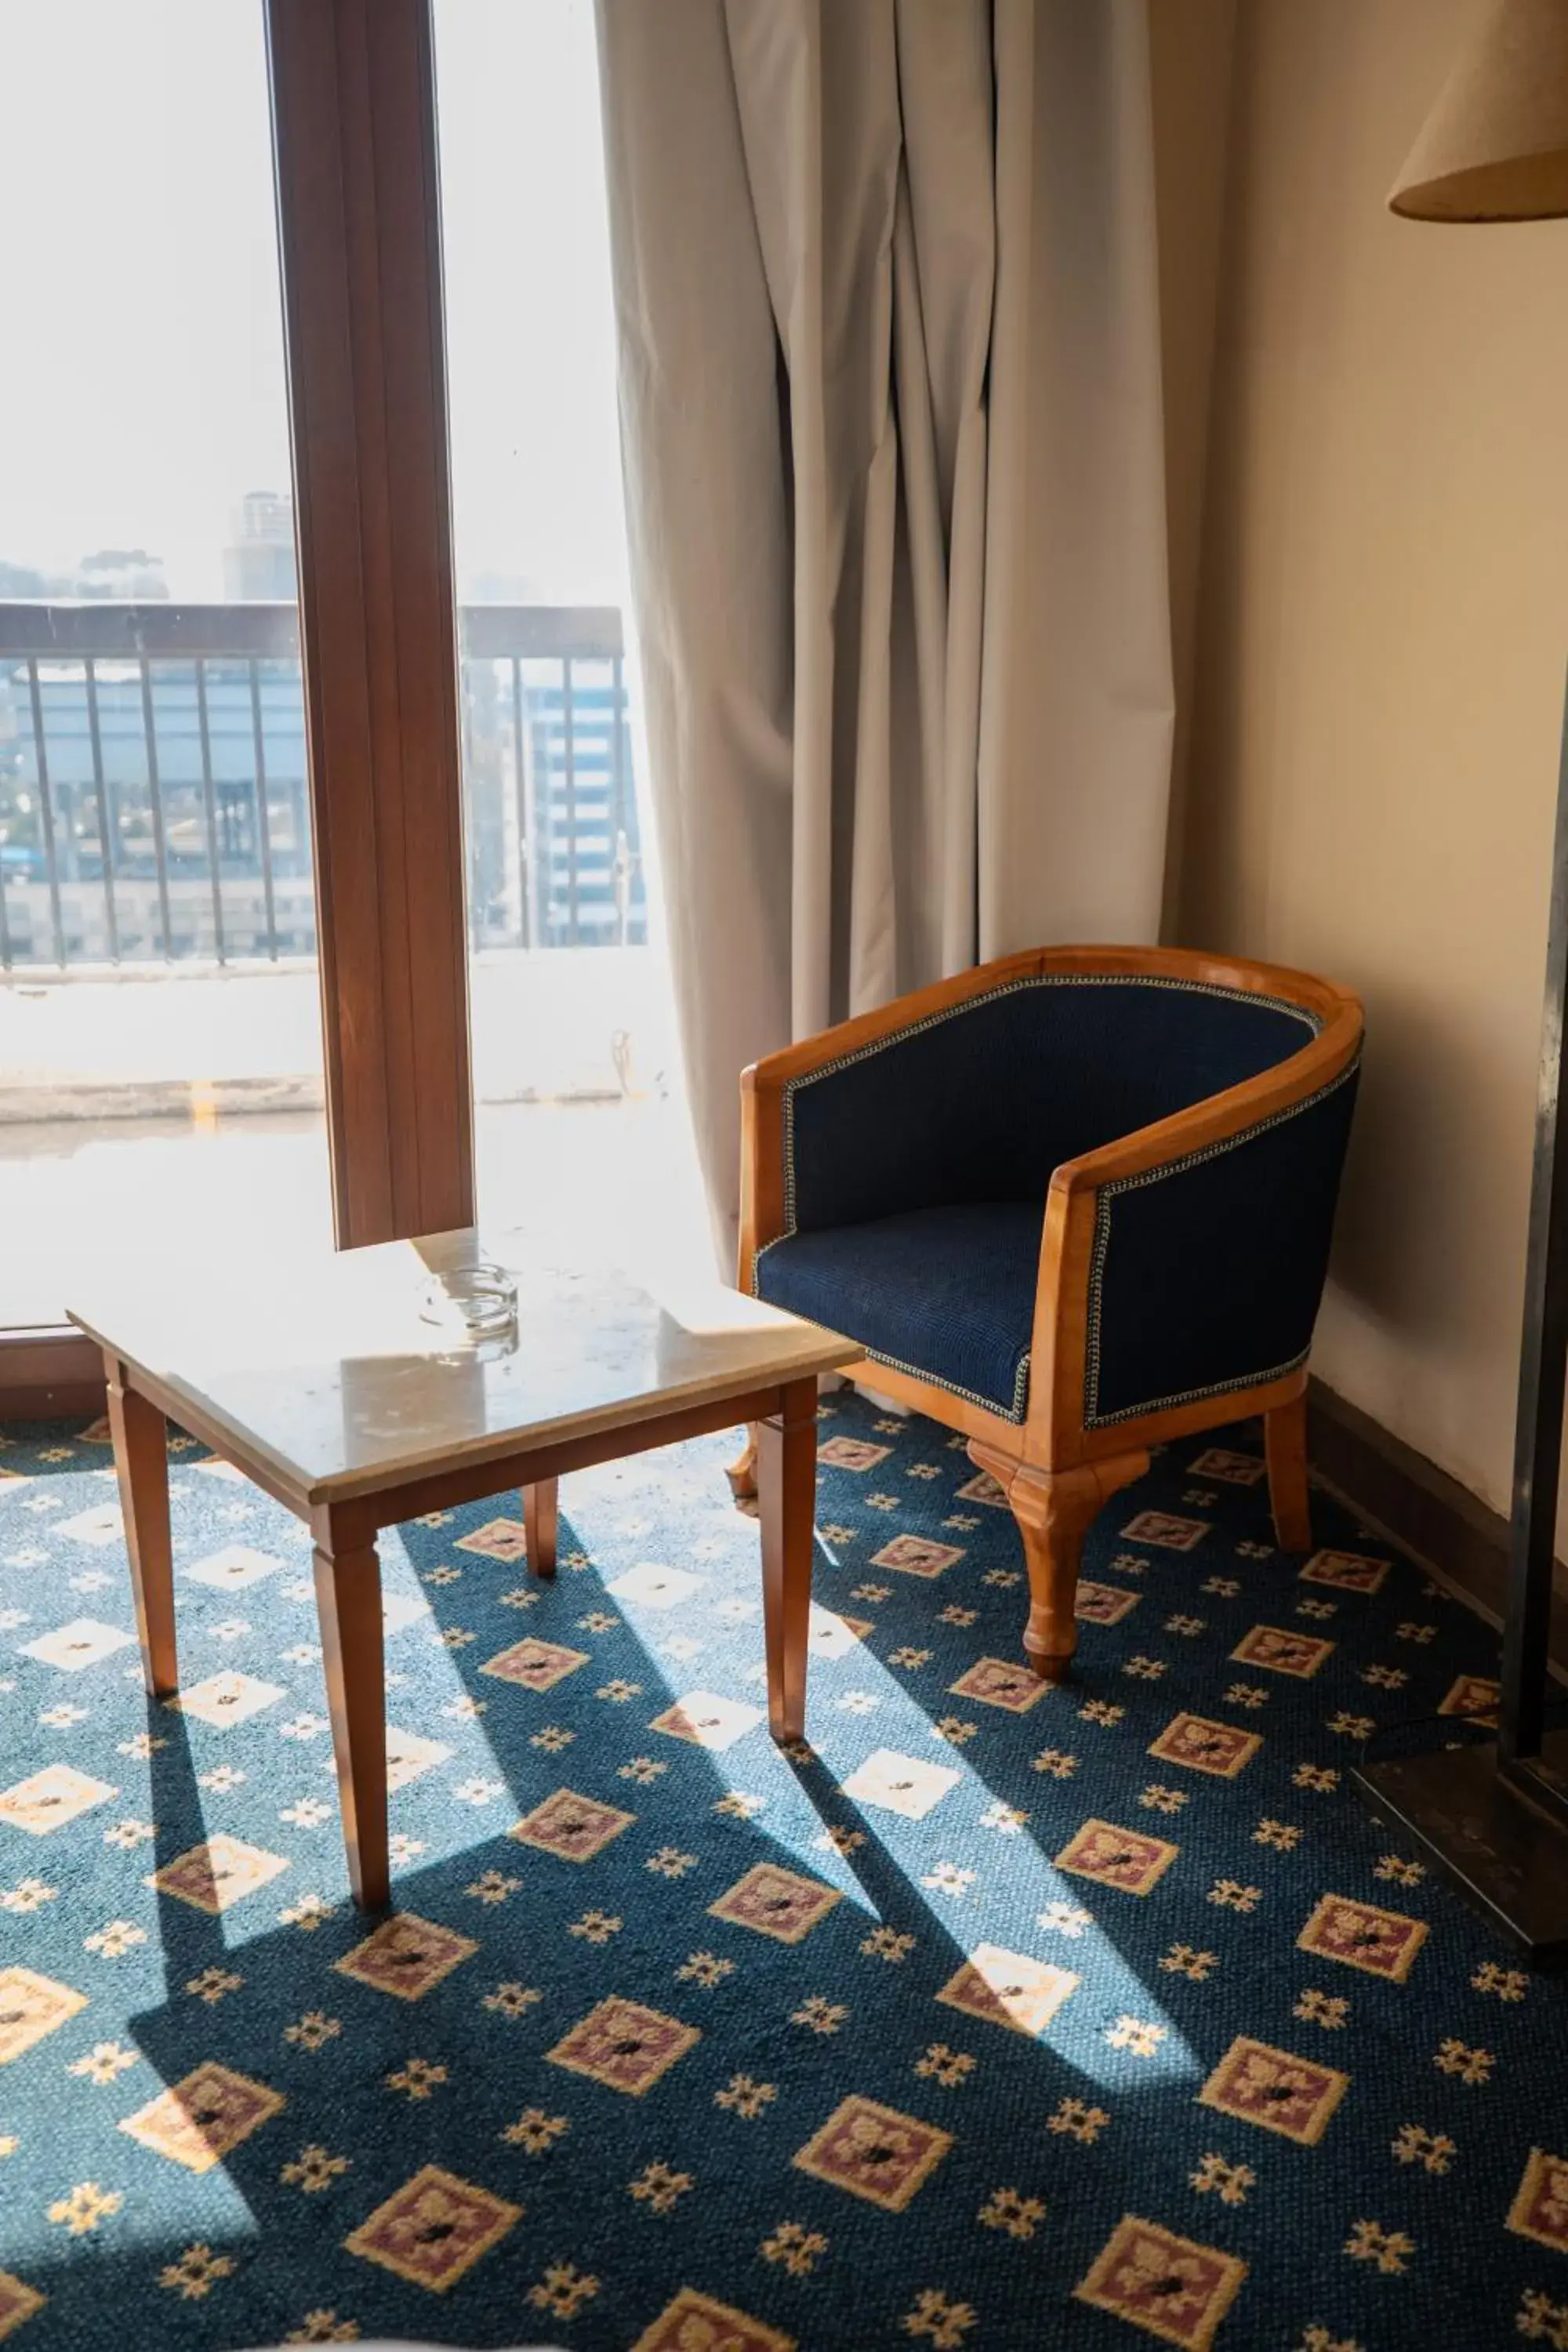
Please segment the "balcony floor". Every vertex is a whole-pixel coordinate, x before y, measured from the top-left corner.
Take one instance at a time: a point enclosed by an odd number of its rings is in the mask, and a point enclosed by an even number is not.
[[[174,1268],[232,1252],[329,1244],[331,1215],[313,971],[230,972],[84,981],[0,990],[0,1230],[8,1238],[0,1292],[0,1326],[54,1325],[93,1269],[136,1258]],[[584,1264],[640,1263],[670,1255],[711,1268],[710,1249],[679,1084],[668,998],[648,950],[479,956],[471,972],[479,1217],[489,1234],[519,1234]]]

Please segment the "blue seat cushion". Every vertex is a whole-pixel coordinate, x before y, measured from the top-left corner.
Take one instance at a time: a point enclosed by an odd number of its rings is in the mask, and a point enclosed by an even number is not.
[[[1030,1339],[1044,1214],[1044,1201],[964,1203],[920,1209],[865,1222],[796,1234],[765,1247],[756,1261],[755,1287],[760,1297],[857,1339],[872,1356],[1016,1422],[1023,1419],[1026,1403]]]

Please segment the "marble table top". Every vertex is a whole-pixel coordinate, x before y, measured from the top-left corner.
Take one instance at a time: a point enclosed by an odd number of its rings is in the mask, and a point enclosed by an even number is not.
[[[343,1501],[437,1468],[499,1458],[531,1442],[563,1442],[840,1367],[863,1354],[855,1343],[712,1281],[622,1275],[510,1260],[504,1244],[463,1231],[322,1255],[213,1266],[149,1266],[97,1286],[68,1309],[71,1321],[151,1381],[163,1405],[293,1503]],[[519,1310],[513,1337],[475,1340],[422,1318],[426,1286],[477,1254],[493,1256],[517,1276]]]

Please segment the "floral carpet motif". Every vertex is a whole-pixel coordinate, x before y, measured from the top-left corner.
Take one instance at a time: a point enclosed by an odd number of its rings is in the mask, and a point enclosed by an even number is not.
[[[1118,2352],[1153,2340],[1202,2352],[1372,2352],[1568,2342],[1568,1985],[1532,1978],[1354,1797],[1347,1770],[1374,1731],[1487,1712],[1496,1700],[1496,1638],[1464,1607],[1322,1496],[1310,1560],[1274,1550],[1255,1429],[1169,1448],[1089,1534],[1075,1678],[1048,1689],[1022,1668],[1026,1586],[1012,1519],[948,1433],[841,1393],[824,1408],[806,1745],[784,1754],[767,1734],[755,1524],[731,1507],[718,1439],[584,1475],[563,1486],[560,1576],[542,1587],[520,1564],[515,1497],[430,1516],[383,1538],[395,1915],[366,1920],[348,1904],[307,1536],[278,1506],[177,1436],[172,1465],[183,1697],[145,1699],[105,1431],[39,1429],[0,1449],[0,2344],[41,2352],[412,2338],[478,2347],[544,2340],[580,2352]]]

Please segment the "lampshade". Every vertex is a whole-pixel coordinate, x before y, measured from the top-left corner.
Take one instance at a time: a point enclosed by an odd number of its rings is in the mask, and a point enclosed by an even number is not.
[[[1490,0],[1475,32],[1459,57],[1429,114],[1389,200],[1392,210],[1406,217],[1442,222],[1521,221],[1568,215],[1568,0]]]

